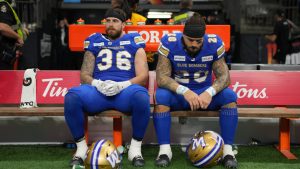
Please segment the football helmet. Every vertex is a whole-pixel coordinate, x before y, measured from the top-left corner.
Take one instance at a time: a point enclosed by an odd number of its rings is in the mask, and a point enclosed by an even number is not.
[[[224,144],[223,140],[220,135],[215,132],[211,131],[202,131],[195,133],[195,134],[191,140],[186,150],[186,155],[187,153],[188,158],[192,163],[195,166],[199,168],[206,167],[210,167],[217,164],[221,160],[223,152],[223,148]]]
[[[87,157],[85,160],[85,169],[116,169],[121,168],[121,157],[118,151],[115,146],[111,141],[104,139],[102,139],[102,140],[94,142],[89,148],[88,150]]]

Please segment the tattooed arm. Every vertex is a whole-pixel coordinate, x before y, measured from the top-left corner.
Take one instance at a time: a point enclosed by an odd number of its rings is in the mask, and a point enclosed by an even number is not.
[[[129,80],[133,84],[137,84],[145,86],[148,80],[149,75],[149,71],[147,61],[147,57],[145,52],[143,48],[139,48],[136,53],[135,58],[135,69],[136,77],[135,77]]]
[[[212,67],[214,74],[216,78],[212,85],[213,87],[216,91],[217,94],[219,92],[230,85],[230,77],[229,70],[224,58],[222,58],[214,62]]]
[[[158,86],[164,88],[168,89],[174,92],[176,92],[176,90],[179,85],[175,80],[171,78],[172,67],[169,59],[164,56],[160,54],[159,54],[157,67],[156,70],[156,77]]]
[[[95,57],[92,52],[86,51],[84,55],[83,61],[81,69],[80,77],[81,79],[81,84],[91,84],[91,83],[93,79],[93,77],[92,77],[95,65]]]

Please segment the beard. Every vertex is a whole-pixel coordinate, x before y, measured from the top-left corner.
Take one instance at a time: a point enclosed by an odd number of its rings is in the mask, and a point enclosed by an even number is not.
[[[121,36],[122,32],[121,30],[117,30],[113,28],[108,28],[107,30],[106,28],[106,33],[109,38],[113,40],[114,40],[118,38]]]
[[[193,46],[187,46],[182,38],[182,41],[184,48],[188,54],[189,55],[192,57],[196,57],[196,56],[200,51],[202,47],[202,46],[198,48]]]

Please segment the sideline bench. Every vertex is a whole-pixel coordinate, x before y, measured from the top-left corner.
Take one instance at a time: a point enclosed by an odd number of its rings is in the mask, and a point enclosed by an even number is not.
[[[290,120],[296,118],[300,118],[300,90],[298,90],[298,84],[300,81],[300,71],[237,71],[230,71],[232,82],[230,87],[237,93],[238,97],[239,113],[239,117],[274,118],[279,118],[279,144],[277,148],[287,159],[298,159],[290,151]],[[79,84],[79,71],[39,71],[37,74],[37,98],[38,108],[22,109],[17,106],[20,101],[22,86],[23,75],[24,71],[0,71],[0,77],[5,79],[0,85],[0,116],[63,116],[64,112],[63,107],[63,97],[68,88]],[[98,117],[113,117],[113,143],[118,146],[122,144],[122,117],[126,115],[114,110],[101,112]],[[172,117],[218,117],[219,113],[216,111],[171,111]],[[150,72],[149,87],[148,87],[151,103],[153,103],[153,93],[155,89],[155,72]]]

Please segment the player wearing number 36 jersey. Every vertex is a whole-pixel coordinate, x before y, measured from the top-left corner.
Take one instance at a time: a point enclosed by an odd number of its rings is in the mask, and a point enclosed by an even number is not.
[[[141,167],[145,164],[141,151],[141,145],[148,123],[150,115],[150,104],[148,92],[145,86],[148,79],[148,68],[146,56],[144,49],[145,43],[141,36],[137,33],[129,34],[125,34],[123,30],[125,26],[125,13],[119,9],[108,9],[105,15],[106,22],[106,34],[94,33],[84,41],[85,53],[80,75],[81,77],[81,85],[70,89],[65,97],[65,119],[69,127],[77,147],[77,149],[70,163],[70,166],[76,168],[78,165],[84,167],[83,161],[85,160],[88,148],[84,135],[84,115],[85,111],[89,115],[94,115],[102,112],[106,110],[115,109],[125,113],[130,113],[132,116],[132,138],[130,148],[128,152],[128,158],[134,166]]]
[[[94,78],[99,79],[103,81],[108,80],[119,81],[123,81],[128,80],[135,77],[135,69],[134,64],[137,50],[145,47],[145,42],[138,33],[132,33],[123,35],[122,37],[113,41],[109,39],[104,35],[99,33],[95,33],[85,40],[86,45],[85,50],[93,53],[95,57],[95,66],[93,74]]]
[[[224,166],[228,168],[237,168],[237,162],[233,153],[232,148],[238,117],[236,101],[238,96],[228,87],[230,83],[229,71],[224,59],[225,49],[223,42],[216,34],[205,34],[206,25],[203,19],[197,12],[192,17],[187,20],[184,27],[183,33],[170,34],[163,36],[158,50],[159,56],[156,75],[158,86],[155,97],[156,104],[153,119],[158,141],[160,147],[158,155],[156,159],[155,164],[160,167],[164,167],[169,165],[172,158],[172,153],[170,145],[170,136],[171,120],[170,111],[175,110],[196,110],[200,109],[205,110],[220,110],[220,125],[221,135],[224,141],[223,162]],[[212,73],[214,73],[216,79],[212,82]]]

